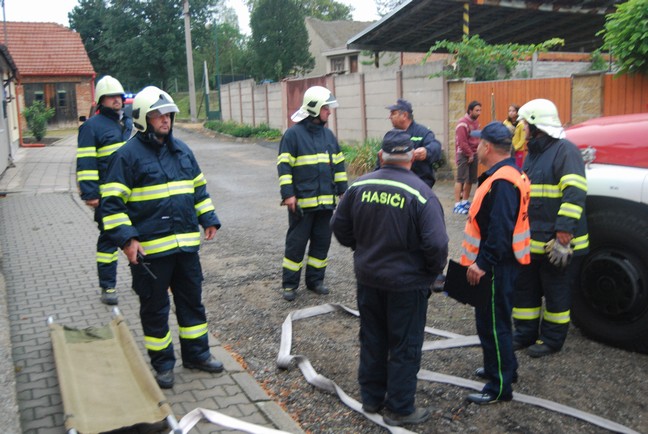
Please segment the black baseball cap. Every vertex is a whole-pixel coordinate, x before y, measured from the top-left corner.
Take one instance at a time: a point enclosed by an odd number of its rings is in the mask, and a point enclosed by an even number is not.
[[[384,152],[392,154],[403,154],[412,151],[414,148],[409,134],[403,130],[397,129],[392,129],[385,134],[381,148]]]
[[[402,99],[398,98],[396,104],[395,104],[385,107],[391,111],[395,110],[407,112],[412,113],[412,107],[411,103],[404,99]]]

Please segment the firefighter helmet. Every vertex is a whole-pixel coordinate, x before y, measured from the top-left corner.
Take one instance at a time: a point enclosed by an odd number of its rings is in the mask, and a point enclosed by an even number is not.
[[[109,96],[120,95],[124,100],[125,96],[125,92],[120,82],[116,79],[109,75],[106,75],[99,80],[96,84],[95,89],[95,98],[97,105],[101,105],[101,98],[104,96]]]
[[[292,122],[299,122],[308,117],[318,117],[320,113],[321,108],[326,105],[332,108],[338,107],[337,101],[334,95],[327,88],[320,86],[314,86],[307,89],[304,94],[302,105],[291,117]]]
[[[169,94],[154,86],[148,86],[140,91],[135,97],[133,101],[133,123],[137,130],[145,132],[147,128],[146,116],[151,112],[158,111],[162,114],[173,113],[178,113],[179,109]]]
[[[518,120],[524,120],[529,124],[535,126],[549,135],[555,138],[565,138],[565,133],[558,115],[558,110],[554,103],[546,99],[535,99],[528,102],[521,107],[518,112]]]

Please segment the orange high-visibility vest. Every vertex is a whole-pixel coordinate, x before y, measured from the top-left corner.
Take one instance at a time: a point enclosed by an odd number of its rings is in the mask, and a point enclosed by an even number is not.
[[[493,182],[500,179],[504,179],[514,185],[520,193],[520,205],[516,223],[513,233],[512,242],[512,248],[515,257],[520,264],[530,264],[530,229],[528,215],[528,209],[530,197],[530,182],[527,176],[514,167],[506,165],[499,169],[482,183],[476,191],[473,202],[470,207],[464,233],[464,239],[462,243],[463,252],[460,261],[462,265],[469,266],[474,263],[477,257],[481,240],[481,233],[476,218],[484,198],[489,191]]]

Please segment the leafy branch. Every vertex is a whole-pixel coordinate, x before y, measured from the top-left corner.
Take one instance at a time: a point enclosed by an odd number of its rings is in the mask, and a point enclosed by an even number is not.
[[[471,77],[476,81],[485,81],[503,78],[509,78],[520,60],[528,59],[535,52],[546,52],[552,47],[564,45],[564,40],[559,38],[553,38],[538,44],[489,44],[476,35],[468,37],[464,36],[461,42],[454,42],[446,40],[436,42],[429,50],[422,62],[425,63],[432,53],[440,51],[447,52],[451,54],[449,67],[438,73],[431,75],[431,77],[444,76],[449,79]]]

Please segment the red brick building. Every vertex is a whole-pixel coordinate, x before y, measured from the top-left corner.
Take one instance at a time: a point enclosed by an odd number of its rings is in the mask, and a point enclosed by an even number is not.
[[[0,42],[6,45],[20,73],[17,85],[16,92],[19,114],[27,106],[38,100],[44,101],[47,106],[55,108],[56,113],[49,123],[50,128],[77,126],[79,116],[87,116],[93,103],[94,85],[96,74],[88,56],[79,34],[62,25],[54,23],[20,22],[6,22],[6,42],[4,32],[0,32]],[[21,113],[20,120],[21,129],[26,130],[26,124]]]

